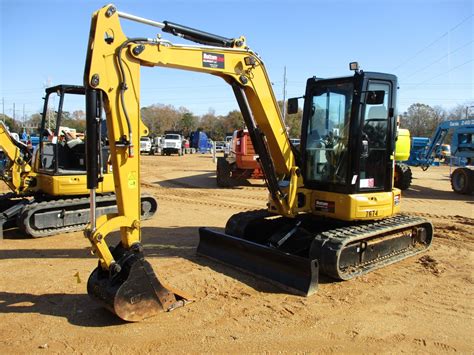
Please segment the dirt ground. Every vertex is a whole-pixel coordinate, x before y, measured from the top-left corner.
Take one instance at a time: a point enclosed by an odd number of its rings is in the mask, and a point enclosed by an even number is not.
[[[330,353],[334,352],[413,353],[474,352],[474,196],[460,196],[451,191],[447,167],[433,167],[425,172],[413,167],[414,178],[412,187],[403,194],[403,211],[429,218],[435,226],[435,238],[428,252],[347,282],[335,282],[323,279],[316,294],[307,298],[286,294],[270,284],[195,254],[199,226],[222,228],[233,213],[265,207],[267,191],[262,184],[228,189],[218,189],[215,183],[215,166],[210,155],[189,155],[181,157],[144,156],[142,162],[142,186],[144,191],[153,194],[159,201],[159,211],[151,220],[144,222],[143,235],[148,260],[164,282],[191,295],[196,301],[173,312],[160,315],[139,323],[125,323],[90,301],[86,289],[87,277],[98,262],[88,251],[89,243],[79,232],[38,239],[26,239],[15,230],[5,231],[5,238],[0,244],[0,354],[35,353],[190,353],[203,352],[232,353],[267,352]]]

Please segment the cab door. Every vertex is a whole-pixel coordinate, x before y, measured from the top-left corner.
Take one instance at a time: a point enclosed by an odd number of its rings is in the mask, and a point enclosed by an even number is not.
[[[361,192],[391,191],[392,187],[393,165],[393,154],[395,135],[394,104],[395,97],[394,90],[396,86],[392,80],[369,79],[365,81],[365,93],[368,95],[373,92],[385,92],[384,96],[383,103],[370,103],[370,100],[366,100],[362,107],[360,118],[360,135],[358,167],[357,190]]]

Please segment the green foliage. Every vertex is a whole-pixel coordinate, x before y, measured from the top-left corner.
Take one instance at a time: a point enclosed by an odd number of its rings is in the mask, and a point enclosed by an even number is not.
[[[189,136],[192,131],[199,130],[206,132],[211,139],[218,140],[224,140],[226,133],[232,132],[236,129],[244,127],[243,119],[241,113],[235,110],[230,112],[224,116],[216,116],[212,110],[200,117],[196,116],[185,108],[181,108],[177,109],[170,105],[161,105],[159,104],[141,108],[141,113],[142,119],[149,129],[151,135],[163,135],[165,131],[172,130],[182,131],[185,137]]]
[[[473,105],[474,103],[472,102],[456,106],[447,112],[443,107],[437,106],[432,107],[428,105],[420,103],[412,104],[402,116],[400,121],[401,127],[409,129],[410,133],[412,137],[431,137],[438,125],[442,122],[448,120],[466,119],[466,108]],[[449,143],[449,137],[444,141]]]
[[[298,112],[295,114],[286,114],[285,120],[285,124],[287,128],[288,132],[290,138],[300,138],[301,132],[301,127],[302,117],[303,113],[301,108],[298,108]],[[280,108],[280,111],[283,112],[283,102],[278,100],[278,104]]]
[[[21,126],[19,121],[17,121],[10,117],[6,115],[0,114],[0,120],[1,120],[5,123],[8,128],[10,132],[20,133],[21,131]]]
[[[198,120],[196,116],[189,112],[184,112],[186,113],[183,113],[182,117],[179,123],[179,130],[182,131],[184,136],[188,137],[192,131],[193,131],[197,128]]]
[[[407,110],[406,115],[403,116],[401,120],[401,127],[409,129],[411,136],[422,137],[428,137],[432,135],[433,129],[433,123],[435,115],[434,109],[430,106],[425,104],[419,103],[415,103],[410,106]]]

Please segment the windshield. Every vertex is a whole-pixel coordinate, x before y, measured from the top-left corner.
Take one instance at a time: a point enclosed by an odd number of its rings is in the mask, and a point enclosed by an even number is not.
[[[352,82],[340,83],[322,82],[314,89],[311,111],[306,133],[307,134],[306,145],[306,178],[313,181],[325,183],[334,183],[345,184],[347,179],[348,159],[347,149],[349,137],[349,128],[353,91],[354,91]]]
[[[165,139],[174,140],[179,140],[180,138],[180,136],[176,134],[166,134],[165,137]]]
[[[148,137],[141,137],[141,141],[146,141],[144,142],[150,141],[150,138]]]

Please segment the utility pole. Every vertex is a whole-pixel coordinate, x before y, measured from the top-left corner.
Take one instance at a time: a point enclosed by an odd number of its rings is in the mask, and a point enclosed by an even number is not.
[[[469,110],[470,108],[474,108],[474,106],[466,106],[466,119],[469,119],[470,115],[469,117]]]
[[[282,107],[283,120],[285,123],[286,115],[286,86],[287,82],[286,73],[286,66],[284,66],[283,86],[283,109]]]
[[[46,108],[46,116],[47,128],[50,129],[51,127],[51,117],[52,113],[51,106],[51,102],[52,101],[48,100],[48,105]],[[52,82],[51,78],[48,78],[46,83],[42,86],[44,86],[44,88],[50,87],[52,86]],[[54,98],[54,97],[52,94],[51,96]],[[46,100],[46,97],[45,98]]]

